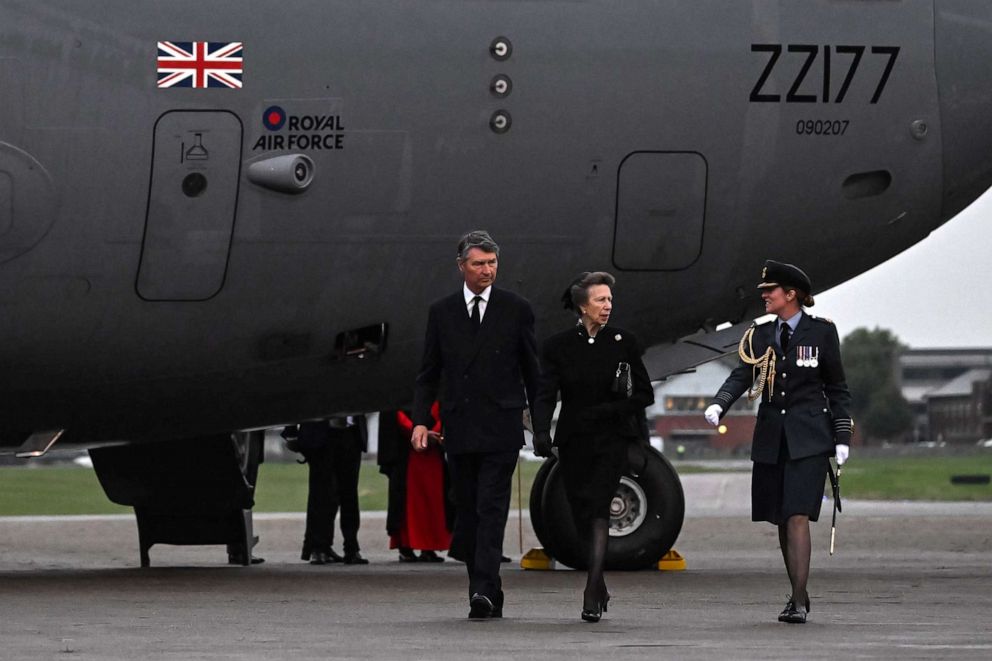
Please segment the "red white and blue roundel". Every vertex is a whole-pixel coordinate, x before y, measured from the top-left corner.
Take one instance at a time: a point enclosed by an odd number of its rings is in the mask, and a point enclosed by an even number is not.
[[[269,131],[277,131],[282,128],[286,121],[286,113],[284,109],[276,104],[267,108],[263,113],[263,124]]]
[[[158,87],[217,88],[240,89],[243,85],[243,44],[239,42],[195,42],[159,41],[157,61]]]

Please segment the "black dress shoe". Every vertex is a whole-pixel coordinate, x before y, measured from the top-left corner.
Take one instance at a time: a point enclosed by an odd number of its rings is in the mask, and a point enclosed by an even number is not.
[[[794,599],[791,598],[783,610],[778,617],[779,622],[802,624],[806,624],[808,611],[806,605],[797,605]],[[806,601],[808,602],[808,596]]]
[[[500,563],[511,563],[512,561],[513,560],[509,557],[504,555],[501,555]]]
[[[245,557],[240,553],[228,553],[228,564],[237,565],[244,565],[243,558]],[[250,565],[254,565],[264,563],[264,558],[251,555],[249,561]]]
[[[309,561],[311,558],[312,550],[310,546],[305,543],[302,548],[301,555],[301,560],[305,561]]]
[[[493,602],[487,596],[476,593],[470,598],[470,611],[468,617],[470,619],[487,619],[491,617],[493,612],[494,606]]]
[[[418,561],[425,562],[431,562],[433,563],[444,562],[445,558],[439,555],[434,551],[429,550],[421,551]]]
[[[330,564],[337,562],[329,552],[325,551],[311,551],[309,562],[314,565],[319,565]]]
[[[490,614],[490,618],[498,619],[503,617],[504,592],[500,589],[493,603],[493,608]]]
[[[399,549],[399,558],[398,558],[400,562],[417,562],[420,560],[411,548],[401,547]]]
[[[343,563],[350,565],[362,565],[369,564],[369,561],[362,556],[359,551],[357,551],[350,553],[346,553],[343,559]]]

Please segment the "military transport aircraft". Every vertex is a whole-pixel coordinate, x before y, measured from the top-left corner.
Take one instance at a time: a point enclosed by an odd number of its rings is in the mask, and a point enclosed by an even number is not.
[[[557,301],[565,284],[580,270],[609,269],[617,274],[617,320],[648,342],[655,379],[724,354],[760,309],[754,286],[758,266],[769,257],[803,264],[820,290],[843,282],[911,246],[967,206],[992,184],[992,4],[965,0],[591,0],[564,2],[549,0],[171,0],[0,0],[0,450],[28,455],[54,447],[90,447],[101,482],[114,501],[135,505],[144,542],[205,540],[223,526],[203,513],[249,509],[260,428],[331,414],[394,408],[410,401],[428,303],[458,286],[454,244],[464,230],[487,228],[503,246],[500,283],[533,301],[542,337],[571,322]],[[645,454],[618,503],[615,537],[630,543],[613,564],[636,563],[645,542],[639,530],[657,518],[672,542],[681,524],[681,489],[660,456]],[[250,538],[250,511],[235,527]],[[558,507],[538,491],[538,510]]]

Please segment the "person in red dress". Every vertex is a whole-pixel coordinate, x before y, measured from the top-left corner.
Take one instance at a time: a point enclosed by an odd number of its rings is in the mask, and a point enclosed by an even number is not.
[[[431,411],[435,423],[430,429],[432,441],[424,452],[410,452],[409,440],[414,425],[406,411],[384,412],[380,415],[379,455],[380,471],[389,477],[389,502],[387,516],[387,531],[390,536],[390,548],[398,549],[400,562],[441,562],[445,559],[436,551],[448,550],[450,542],[449,508],[446,501],[446,467],[440,432],[439,405],[435,403]],[[418,557],[414,549],[422,551]]]

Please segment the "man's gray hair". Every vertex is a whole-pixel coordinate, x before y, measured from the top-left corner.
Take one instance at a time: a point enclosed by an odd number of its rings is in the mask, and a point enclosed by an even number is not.
[[[499,256],[499,247],[489,234],[483,230],[477,230],[469,232],[462,236],[458,244],[457,254],[457,258],[460,262],[467,259],[469,251],[473,248],[478,248],[483,251],[489,253],[493,253]]]

